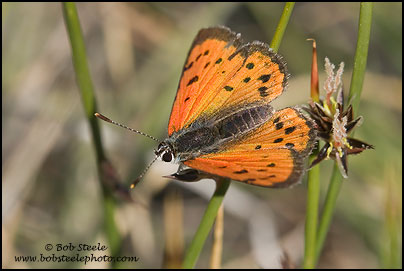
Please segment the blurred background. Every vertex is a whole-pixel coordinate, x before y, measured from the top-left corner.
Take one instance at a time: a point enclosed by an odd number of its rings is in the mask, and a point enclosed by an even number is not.
[[[8,268],[41,268],[84,267],[83,262],[17,262],[14,256],[75,255],[75,251],[49,252],[44,249],[46,244],[108,244],[103,229],[102,191],[98,179],[94,149],[72,66],[71,50],[60,3],[2,3],[2,266]],[[270,43],[283,9],[284,3],[78,3],[77,7],[88,54],[88,62],[95,89],[99,112],[117,121],[161,139],[166,137],[168,120],[183,64],[193,39],[200,28],[217,25],[225,25],[240,33],[245,41],[259,40]],[[400,268],[402,262],[402,3],[375,3],[367,69],[359,111],[354,114],[364,116],[364,124],[356,130],[355,137],[374,145],[375,149],[349,158],[349,179],[344,182],[328,237],[318,268]],[[138,256],[140,261],[120,263],[118,267],[135,268],[177,267],[198,226],[215,186],[211,179],[189,184],[161,178],[176,171],[177,166],[157,161],[139,185],[131,192],[134,203],[119,199],[115,218],[123,241],[120,256]],[[306,196],[306,181],[292,189],[268,189],[232,182],[225,199],[223,255],[222,268],[279,268],[283,253],[287,254],[291,266],[301,266],[303,255]],[[345,62],[344,85],[348,94],[356,44],[359,12],[359,3],[296,3],[279,51],[287,62],[291,77],[288,91],[273,103],[276,108],[306,103],[309,99],[312,47],[307,38],[316,38],[319,58],[320,88],[324,80],[324,59],[327,55],[334,64]],[[106,123],[100,123],[104,145],[107,155],[123,182],[128,184],[138,176],[153,157],[154,141]],[[325,197],[333,165],[331,160],[321,164],[321,200]],[[211,234],[195,267],[208,268],[212,242]],[[108,262],[89,262],[86,267],[109,267]],[[92,253],[80,252],[80,257]],[[109,255],[107,250],[98,255]]]

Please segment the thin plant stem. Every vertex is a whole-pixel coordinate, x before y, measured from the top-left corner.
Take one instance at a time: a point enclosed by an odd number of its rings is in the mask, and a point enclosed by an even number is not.
[[[286,2],[285,5],[283,12],[280,19],[274,36],[270,45],[271,48],[276,52],[278,51],[282,39],[288,23],[295,4],[295,2]]]
[[[328,189],[321,218],[319,223],[316,244],[316,256],[314,262],[314,268],[317,262],[322,250],[329,228],[332,218],[336,203],[337,198],[342,185],[343,180],[338,167],[337,163],[335,162],[332,175]]]
[[[225,194],[228,189],[230,184],[230,180],[224,179],[218,179],[217,182],[216,189],[208,205],[197,231],[185,256],[183,264],[183,268],[193,268],[198,258],[207,237],[212,227],[217,214],[218,210],[222,203]]]
[[[401,179],[396,175],[397,171],[393,168],[386,172],[390,173],[385,178],[385,204],[384,208],[385,212],[384,227],[384,235],[382,248],[382,268],[387,269],[402,269],[402,240],[402,219],[402,190]]]
[[[361,2],[360,8],[358,38],[354,61],[353,71],[349,96],[349,103],[353,106],[353,110],[357,112],[359,104],[366,68],[371,26],[373,3],[365,2],[367,3]],[[317,238],[316,261],[317,262],[320,255],[330,226],[338,195],[342,185],[342,177],[338,168],[337,164],[335,164],[331,178],[322,215],[320,221]]]
[[[192,242],[186,253],[185,258],[183,264],[183,268],[193,268],[195,265],[209,232],[210,231],[217,213],[219,207],[227,190],[230,183],[227,179],[222,179],[216,182],[217,186],[215,192],[210,201],[201,222]],[[285,5],[282,15],[270,46],[276,53],[280,46],[281,41],[295,3],[288,2]]]
[[[210,264],[210,268],[213,269],[220,269],[221,267],[222,254],[223,242],[223,235],[224,213],[224,209],[223,204],[222,204],[218,211],[218,212],[215,223],[213,237],[213,242],[211,254]]]
[[[104,228],[109,244],[110,250],[112,256],[117,256],[119,253],[121,245],[121,238],[114,219],[115,207],[115,201],[111,192],[104,184],[101,180],[103,177],[102,164],[107,161],[103,148],[98,123],[94,114],[96,111],[96,102],[91,78],[87,62],[86,51],[82,33],[78,16],[75,4],[71,2],[62,3],[64,18],[72,50],[72,58],[77,81],[87,119],[89,123],[97,159],[97,166],[99,177],[103,192],[103,198]]]
[[[369,2],[362,2],[360,5],[360,12],[359,25],[358,38],[354,61],[353,72],[352,76],[348,101],[352,105],[354,112],[358,112],[360,100],[361,93],[363,88],[363,83],[365,75],[370,37],[372,18],[373,3]]]
[[[316,243],[317,233],[318,215],[320,192],[320,170],[319,165],[315,165],[308,173],[308,181],[307,204],[306,214],[305,229],[305,239],[303,268],[307,269],[311,269],[315,267],[316,253]],[[310,164],[316,158],[316,154],[310,156]]]

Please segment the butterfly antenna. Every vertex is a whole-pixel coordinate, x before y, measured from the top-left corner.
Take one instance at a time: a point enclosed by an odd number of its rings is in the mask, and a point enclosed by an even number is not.
[[[133,132],[137,133],[146,137],[153,139],[153,140],[158,142],[159,140],[149,135],[134,129],[133,129],[121,124],[114,121],[101,114],[97,113],[93,114],[98,118],[102,120],[116,125],[129,130]]]
[[[148,170],[155,161],[156,161],[159,156],[156,155],[156,156],[144,170],[140,175],[140,176],[136,178],[130,186],[131,190],[132,189],[137,185]]]

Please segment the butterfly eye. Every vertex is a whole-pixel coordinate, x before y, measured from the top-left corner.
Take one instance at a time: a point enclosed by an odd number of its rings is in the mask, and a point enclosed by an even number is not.
[[[170,152],[165,152],[162,157],[162,160],[166,162],[170,162],[171,161],[173,157],[172,158],[172,153]]]
[[[163,142],[162,142],[157,146],[159,147],[155,150],[154,151],[156,156],[160,156],[162,153],[166,151],[167,145]]]

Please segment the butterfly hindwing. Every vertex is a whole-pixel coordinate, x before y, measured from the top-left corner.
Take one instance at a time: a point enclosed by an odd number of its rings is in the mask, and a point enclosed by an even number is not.
[[[274,187],[285,187],[297,182],[301,179],[305,169],[305,165],[304,160],[309,154],[314,144],[315,134],[312,121],[308,119],[295,108],[286,108],[274,113],[271,119],[244,138],[235,144],[231,142],[216,153],[212,153],[200,156],[192,160],[185,161],[184,164],[190,167],[215,175],[259,186]]]
[[[255,101],[270,102],[282,93],[287,83],[288,76],[285,64],[280,56],[275,53],[264,43],[254,42],[243,45],[240,36],[224,27],[201,29],[194,41],[185,64],[172,110],[168,127],[168,135],[187,127],[193,123],[202,113],[206,115],[216,114],[226,107],[227,108],[240,103],[251,103]]]

